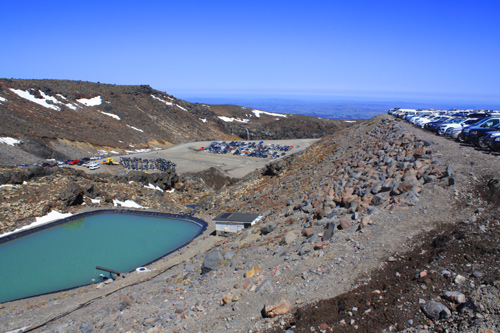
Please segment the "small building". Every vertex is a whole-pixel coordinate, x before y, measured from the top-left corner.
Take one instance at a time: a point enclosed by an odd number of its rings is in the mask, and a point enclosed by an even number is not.
[[[241,213],[222,213],[212,220],[216,223],[216,232],[221,233],[225,232],[234,233],[251,226],[257,223],[263,217],[259,214]]]

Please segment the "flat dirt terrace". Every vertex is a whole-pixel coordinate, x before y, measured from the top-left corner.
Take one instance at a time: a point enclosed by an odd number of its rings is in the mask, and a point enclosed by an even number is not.
[[[149,159],[161,158],[172,161],[176,164],[176,173],[182,174],[202,171],[214,167],[221,169],[228,175],[235,178],[240,178],[251,172],[268,164],[273,159],[242,156],[237,156],[230,154],[217,154],[205,152],[200,149],[209,145],[212,141],[201,141],[175,145],[166,149],[144,153],[134,153],[121,156],[128,157],[137,157]],[[275,144],[294,146],[291,150],[286,152],[286,156],[304,150],[320,139],[292,139],[290,140],[272,140],[264,141],[266,145]],[[101,168],[94,171],[89,170],[83,167],[75,167],[86,170],[90,173],[107,172],[113,173],[126,172],[122,166],[109,166],[101,164]],[[120,161],[120,156],[112,156],[115,161]],[[260,142],[258,141],[244,141],[247,142]]]

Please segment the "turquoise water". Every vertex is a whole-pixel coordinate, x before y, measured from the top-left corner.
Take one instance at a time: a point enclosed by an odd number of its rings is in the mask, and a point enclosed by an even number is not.
[[[101,281],[99,274],[110,275],[106,272],[95,269],[99,266],[123,272],[128,272],[153,261],[187,243],[200,233],[202,226],[196,223],[182,220],[145,216],[114,214],[96,215],[73,221],[28,235],[0,245],[0,302],[8,301],[66,289]]]

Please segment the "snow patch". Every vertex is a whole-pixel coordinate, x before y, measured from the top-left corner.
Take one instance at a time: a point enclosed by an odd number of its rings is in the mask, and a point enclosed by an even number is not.
[[[356,121],[352,120],[346,120],[343,122],[348,123],[356,123]]]
[[[73,110],[77,110],[78,108],[78,107],[70,103],[65,104],[67,107]]]
[[[21,143],[21,141],[11,137],[0,137],[0,143],[6,144],[12,146],[14,146]]]
[[[61,108],[52,104],[50,104],[46,101],[50,101],[54,103],[60,104],[61,102],[58,101],[55,97],[51,97],[45,94],[39,90],[40,93],[43,98],[38,98],[30,94],[29,91],[25,91],[23,90],[10,88],[10,90],[22,98],[23,98],[35,103],[44,107],[58,111],[61,111]]]
[[[258,119],[259,117],[260,119],[260,115],[263,114],[271,116],[279,117],[283,117],[286,118],[287,116],[286,114],[282,114],[269,112],[253,109],[252,111]]]
[[[105,112],[98,110],[98,112],[110,117],[115,118],[113,119],[121,120],[121,118],[117,115]]]
[[[150,184],[146,186],[146,184],[144,187],[149,189],[156,190],[163,192],[165,191],[158,186],[152,185],[154,184],[148,183]]]
[[[8,187],[13,188],[17,188],[17,186],[16,185],[6,184],[4,185],[0,185],[0,188]]]
[[[175,191],[175,190],[173,187],[171,190],[167,190],[164,192],[170,193],[174,193]]]
[[[115,199],[113,201],[114,206],[118,206],[132,208],[147,208],[149,207],[145,207],[138,204],[135,201],[131,200],[122,201]]]
[[[34,222],[26,226],[24,226],[15,230],[14,231],[2,234],[0,237],[3,237],[11,234],[30,229],[58,220],[74,215],[71,213],[66,213],[66,214],[58,212],[54,210],[51,211],[51,212],[46,215],[42,217],[36,217]]]
[[[203,123],[207,123],[208,122],[206,118],[202,119],[203,118],[199,118]]]
[[[85,198],[90,200],[92,204],[101,204],[101,200],[99,199],[93,199],[89,197],[85,197]]]
[[[78,99],[76,101],[87,106],[97,106],[102,104],[102,100],[101,96],[99,96],[92,98],[88,99],[84,98]]]
[[[234,121],[244,123],[248,123],[249,121],[249,119],[243,119],[228,117],[222,116],[218,116],[218,118],[226,122],[232,122]]]
[[[6,102],[7,100],[7,99],[0,96],[0,102]]]
[[[136,148],[135,153],[146,153],[151,152],[151,149],[137,149]]]
[[[125,125],[128,127],[135,130],[140,132],[144,132],[144,131],[140,129],[130,125]]]
[[[187,112],[188,110],[185,108],[177,104],[174,105],[176,106],[182,110]]]
[[[171,106],[174,104],[171,102],[169,102],[159,98],[153,95],[150,95],[150,96],[159,101],[167,105]]]

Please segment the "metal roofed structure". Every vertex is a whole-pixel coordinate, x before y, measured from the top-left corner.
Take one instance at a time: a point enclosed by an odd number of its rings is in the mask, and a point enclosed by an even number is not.
[[[244,213],[222,213],[213,219],[216,224],[216,232],[227,232],[234,233],[251,226],[257,223],[262,217],[262,216],[258,214]]]

